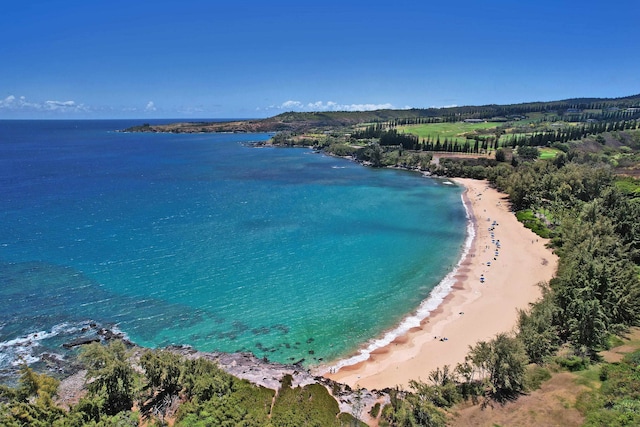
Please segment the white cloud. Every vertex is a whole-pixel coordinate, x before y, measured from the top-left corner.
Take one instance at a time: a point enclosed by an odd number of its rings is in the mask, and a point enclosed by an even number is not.
[[[281,104],[281,106],[275,108],[286,109],[301,109],[304,107],[302,103],[298,101],[289,100]]]
[[[66,101],[62,101],[50,100],[42,102],[30,102],[23,96],[17,97],[13,95],[9,95],[4,99],[0,101],[0,110],[8,110],[16,112],[34,112],[38,111],[49,112],[85,112],[90,110],[82,104],[79,104],[72,100]]]
[[[11,95],[8,96],[8,97],[3,100],[0,101],[0,107],[3,108],[7,108],[11,106],[12,106],[15,101],[15,96]]]
[[[74,101],[46,101],[43,105],[44,109],[52,111],[70,111],[79,109],[83,109],[81,105],[77,105]]]
[[[149,101],[146,106],[145,109],[145,111],[150,111],[148,112],[156,111],[157,109],[153,101]]]
[[[29,109],[42,109],[42,105],[37,104],[28,102],[24,96],[17,98],[13,95],[8,95],[4,100],[0,100],[0,109],[14,110]]]
[[[271,105],[268,109],[273,109],[289,111],[368,111],[384,109],[392,109],[396,108],[391,103],[377,104],[370,103],[362,104],[342,104],[332,101],[323,102],[323,101],[310,102],[306,104],[302,102],[293,100],[288,100],[279,105]],[[406,110],[412,107],[404,107]]]

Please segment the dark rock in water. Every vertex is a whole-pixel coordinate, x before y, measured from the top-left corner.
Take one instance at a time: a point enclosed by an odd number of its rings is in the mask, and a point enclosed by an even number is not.
[[[97,342],[117,340],[122,340],[125,344],[129,346],[134,346],[130,341],[126,340],[124,334],[120,332],[116,332],[111,329],[102,327],[99,328],[94,324],[89,325],[94,329],[96,329],[95,333],[96,335],[81,337],[75,339],[65,343],[62,346],[67,349],[69,349],[80,346]]]
[[[47,368],[51,370],[62,371],[64,367],[65,363],[64,359],[60,355],[48,353],[44,353],[40,355],[40,360],[46,364]]]
[[[289,327],[285,326],[287,325],[277,324],[272,327],[273,329],[278,331],[282,333],[283,334],[288,334],[289,332]]]
[[[170,351],[179,352],[182,354],[193,354],[197,352],[192,346],[188,345],[170,345],[165,348]]]
[[[78,338],[71,341],[67,342],[62,345],[64,348],[69,349],[79,346],[101,341],[100,337],[95,336],[97,337],[88,337]]]
[[[109,341],[118,339],[122,339],[124,338],[124,334],[115,332],[113,330],[105,328],[102,328],[97,331],[97,335],[101,336],[105,341]]]
[[[257,335],[265,335],[270,333],[270,329],[266,327],[261,327],[259,328],[255,328],[251,330],[252,334]]]

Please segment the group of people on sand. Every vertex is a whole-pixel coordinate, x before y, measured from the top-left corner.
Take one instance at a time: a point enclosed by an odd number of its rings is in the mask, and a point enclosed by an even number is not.
[[[495,238],[495,229],[499,224],[494,220],[488,228],[490,235],[491,239],[491,243],[495,246],[493,258],[493,261],[496,261],[499,255],[499,251],[501,246],[500,244],[500,240]],[[485,278],[483,272],[480,277],[480,282],[485,284]],[[486,266],[489,267],[491,266],[491,260],[486,262]],[[488,249],[491,247],[487,244],[484,249]],[[487,218],[488,223],[492,219]]]

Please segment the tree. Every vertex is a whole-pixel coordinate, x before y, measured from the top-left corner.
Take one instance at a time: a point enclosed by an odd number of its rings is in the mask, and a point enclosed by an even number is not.
[[[145,372],[145,376],[147,383],[143,389],[144,392],[141,403],[142,413],[146,416],[152,414],[158,416],[162,419],[182,388],[180,381],[181,377],[181,368],[182,358],[176,354],[168,351],[153,351],[147,350],[140,359],[140,363]]]
[[[558,321],[560,336],[574,345],[576,349],[595,355],[595,351],[606,347],[609,334],[619,332],[629,326],[637,325],[640,320],[640,284],[634,264],[629,258],[628,247],[617,233],[610,219],[600,215],[599,201],[585,203],[578,218],[563,225],[563,253],[556,277],[550,283],[554,293],[559,315]]]
[[[524,161],[532,161],[536,160],[539,156],[539,152],[538,148],[534,147],[529,147],[523,146],[518,148],[517,152],[520,159]]]
[[[456,372],[446,365],[442,368],[437,368],[429,374],[429,379],[432,384],[428,385],[414,380],[410,381],[410,387],[415,390],[416,394],[431,401],[435,405],[439,407],[450,407],[459,401],[462,397],[458,388],[458,382]]]
[[[525,370],[528,360],[524,347],[519,340],[504,333],[500,333],[492,341],[486,342],[482,341],[471,347],[466,359],[480,372],[480,377],[485,377],[488,395],[498,400],[514,397],[524,389],[524,382]]]
[[[557,326],[554,322],[557,315],[557,308],[554,303],[553,295],[551,289],[545,284],[540,284],[543,291],[543,295],[541,299],[532,305],[529,311],[519,310],[517,327],[518,331],[518,338],[523,344],[526,352],[531,362],[539,364],[543,363],[547,357],[552,355],[557,349],[560,343]]]
[[[444,427],[446,424],[446,418],[443,412],[436,407],[426,396],[419,391],[416,393],[404,393],[396,389],[389,391],[391,404],[384,407],[382,413],[382,419],[387,422],[389,426],[413,426]]]
[[[373,167],[382,167],[383,149],[379,144],[373,144],[370,146],[359,150],[356,154],[360,160],[365,161],[369,161]]]
[[[108,346],[104,346],[99,343],[93,343],[85,347],[80,355],[81,359],[87,367],[87,376],[88,380],[87,387],[90,393],[103,399],[103,409],[106,414],[111,415],[131,409],[135,392],[134,386],[136,374],[128,360],[128,351],[121,340],[111,342]]]
[[[55,379],[44,374],[38,374],[25,364],[21,369],[18,388],[14,390],[4,387],[0,388],[0,425],[7,426],[24,426],[47,427],[64,418],[65,412],[54,404],[52,398],[57,389],[59,382]],[[1,403],[6,399],[10,400],[6,406]]]
[[[236,389],[236,382],[234,377],[221,370],[215,363],[201,358],[193,360],[187,360],[183,361],[182,374],[182,383],[187,397],[195,399],[196,402],[204,402],[216,397],[222,397],[230,394]]]

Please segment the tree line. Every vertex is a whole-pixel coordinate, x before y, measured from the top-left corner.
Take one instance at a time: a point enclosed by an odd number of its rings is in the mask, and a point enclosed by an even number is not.
[[[640,129],[640,121],[634,120],[630,121],[619,121],[592,123],[585,124],[581,126],[569,126],[553,131],[536,132],[532,134],[526,134],[505,136],[500,146],[510,146],[513,148],[521,146],[549,146],[554,143],[565,143],[582,139],[588,136],[611,132]]]
[[[406,150],[434,152],[473,153],[487,152],[502,147],[509,147],[513,148],[526,146],[533,147],[550,146],[555,143],[564,144],[570,141],[579,140],[591,135],[598,135],[604,133],[640,129],[640,121],[636,120],[625,121],[619,121],[588,123],[581,126],[568,126],[552,131],[544,131],[527,134],[516,134],[506,135],[498,129],[494,135],[478,135],[468,136],[463,142],[459,142],[457,137],[450,139],[446,136],[442,142],[440,136],[434,137],[430,136],[421,139],[414,134],[399,132],[389,124],[378,123],[368,126],[363,130],[357,131],[351,134],[350,138],[354,140],[377,140],[380,146],[385,147],[399,146]]]

